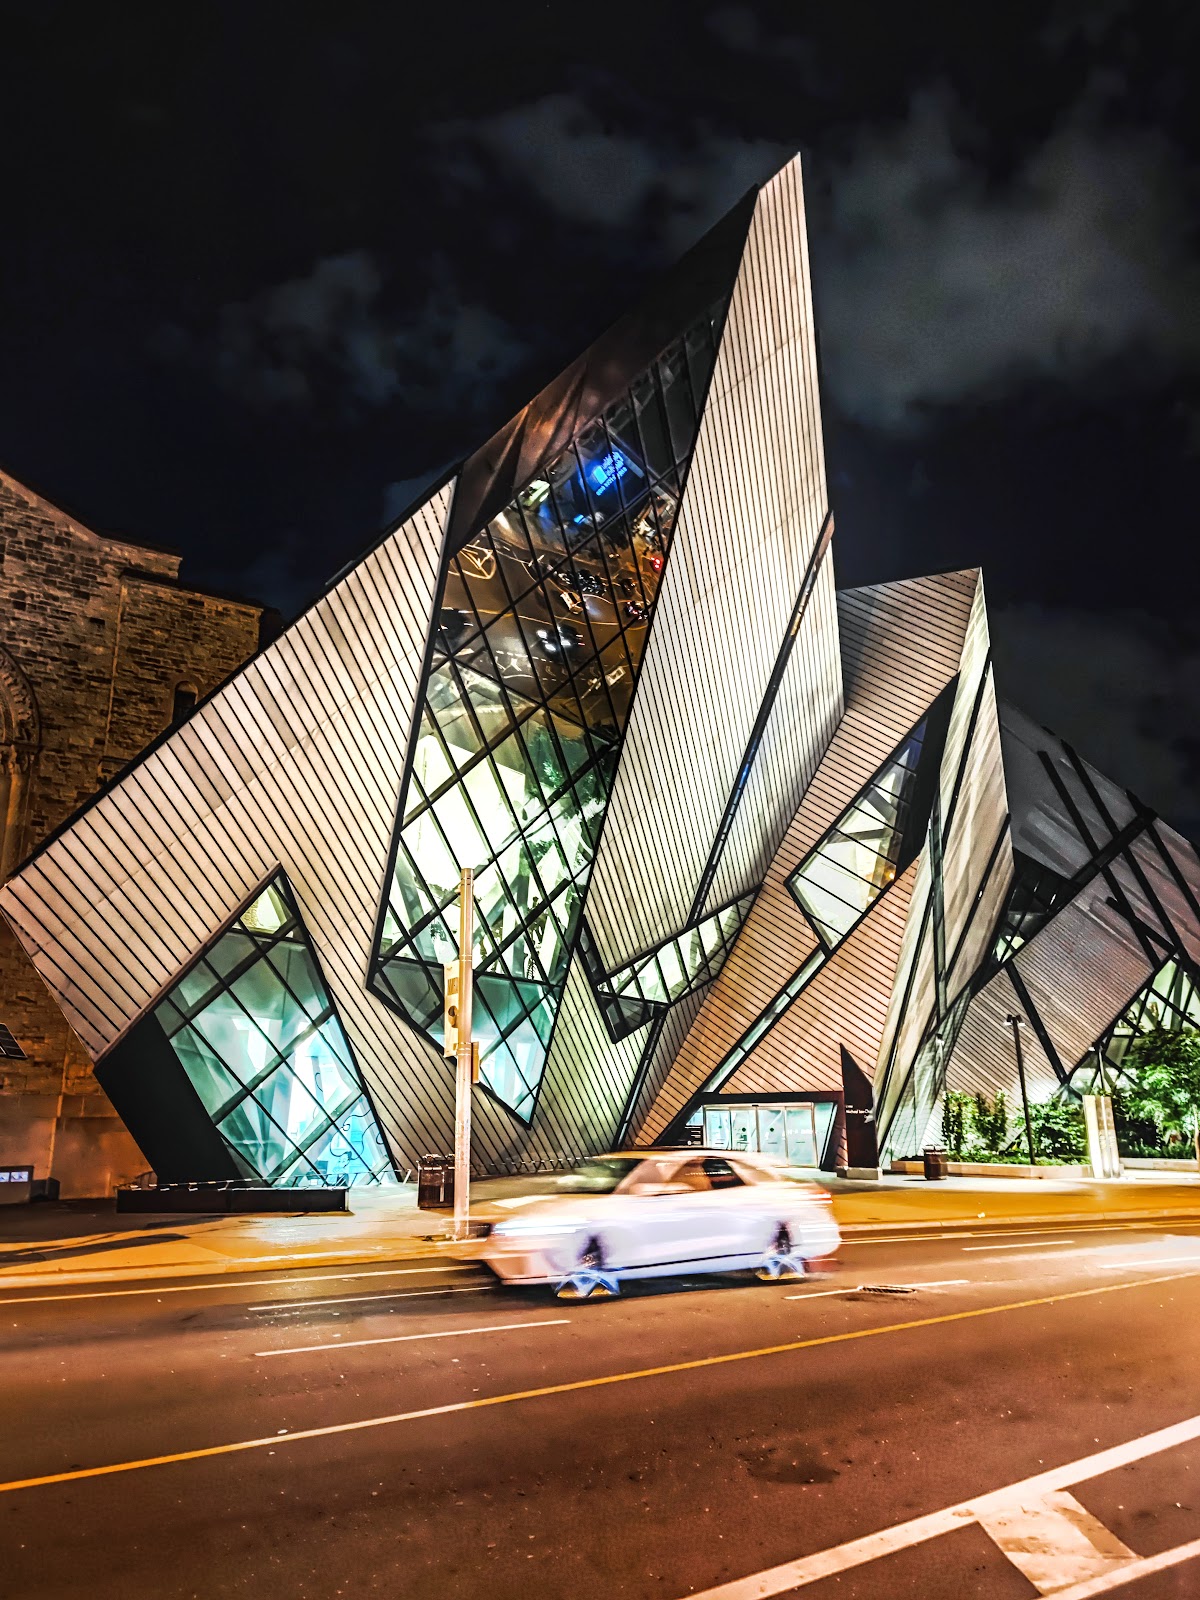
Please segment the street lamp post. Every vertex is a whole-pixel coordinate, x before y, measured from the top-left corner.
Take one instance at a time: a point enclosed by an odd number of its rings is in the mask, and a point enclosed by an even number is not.
[[[1020,1035],[1020,1028],[1023,1020],[1018,1014],[1009,1014],[1006,1019],[1012,1029],[1018,1076],[1023,1109],[1029,1159],[1030,1166],[1037,1165],[1034,1143]]]
[[[460,892],[456,1072],[454,1174],[454,1238],[466,1239],[469,1229],[470,1144],[471,1138],[471,1093],[474,1076],[475,1049],[472,1042],[473,974],[473,924],[474,918],[473,869],[466,868],[461,871]]]

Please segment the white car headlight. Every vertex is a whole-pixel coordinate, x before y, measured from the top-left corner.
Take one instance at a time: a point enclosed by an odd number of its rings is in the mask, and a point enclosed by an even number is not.
[[[567,1235],[577,1231],[577,1225],[573,1223],[544,1221],[540,1222],[533,1219],[519,1221],[515,1220],[498,1224],[492,1231],[492,1237],[513,1238],[547,1237]]]

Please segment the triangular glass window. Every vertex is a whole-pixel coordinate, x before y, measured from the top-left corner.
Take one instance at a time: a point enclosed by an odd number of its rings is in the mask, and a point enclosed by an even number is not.
[[[788,886],[827,951],[834,950],[894,879],[912,806],[917,771],[927,722],[923,719],[788,879]]]
[[[156,1008],[156,1017],[179,1061],[245,1177],[274,1186],[325,1184],[344,1186],[393,1182],[392,1164],[286,880],[281,872],[260,890],[190,972],[181,977]]]
[[[531,1117],[598,839],[713,360],[720,307],[708,313],[533,478],[447,564],[438,620],[438,654],[425,685],[370,987],[441,1048],[441,964],[456,957],[452,903],[462,867],[474,868],[477,915],[475,1023],[481,1049],[481,1080],[522,1119]],[[708,976],[716,959],[691,929],[676,966],[639,975],[630,997],[634,1010],[668,1003]]]
[[[584,953],[589,977],[598,1003],[614,1040],[620,1039],[717,977],[758,891],[751,891],[608,975],[602,972],[594,945],[589,937]]]
[[[1134,1039],[1158,1026],[1171,1031],[1200,1030],[1200,990],[1183,965],[1174,959],[1168,959],[1145,985],[1073,1072],[1070,1082],[1073,1091],[1106,1093],[1113,1086],[1129,1086],[1123,1070],[1124,1058]]]

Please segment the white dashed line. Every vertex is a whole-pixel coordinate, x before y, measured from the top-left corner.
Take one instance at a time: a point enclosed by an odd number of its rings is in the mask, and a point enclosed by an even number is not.
[[[268,1357],[321,1352],[339,1352],[346,1349],[366,1346],[449,1338],[535,1328],[568,1325],[569,1319],[563,1318],[508,1324],[449,1330],[397,1336],[333,1342],[325,1344],[254,1352],[255,1357]]]

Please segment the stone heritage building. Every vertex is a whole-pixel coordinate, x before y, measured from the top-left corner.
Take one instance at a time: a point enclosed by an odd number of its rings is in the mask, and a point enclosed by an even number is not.
[[[179,584],[180,556],[93,532],[0,471],[0,882],[101,787],[235,670],[260,645],[261,606],[195,591]],[[91,1059],[4,919],[0,918],[0,1166],[33,1163],[36,1177],[57,1176],[64,1195],[100,1194],[145,1169],[146,1162],[94,1077]]]

